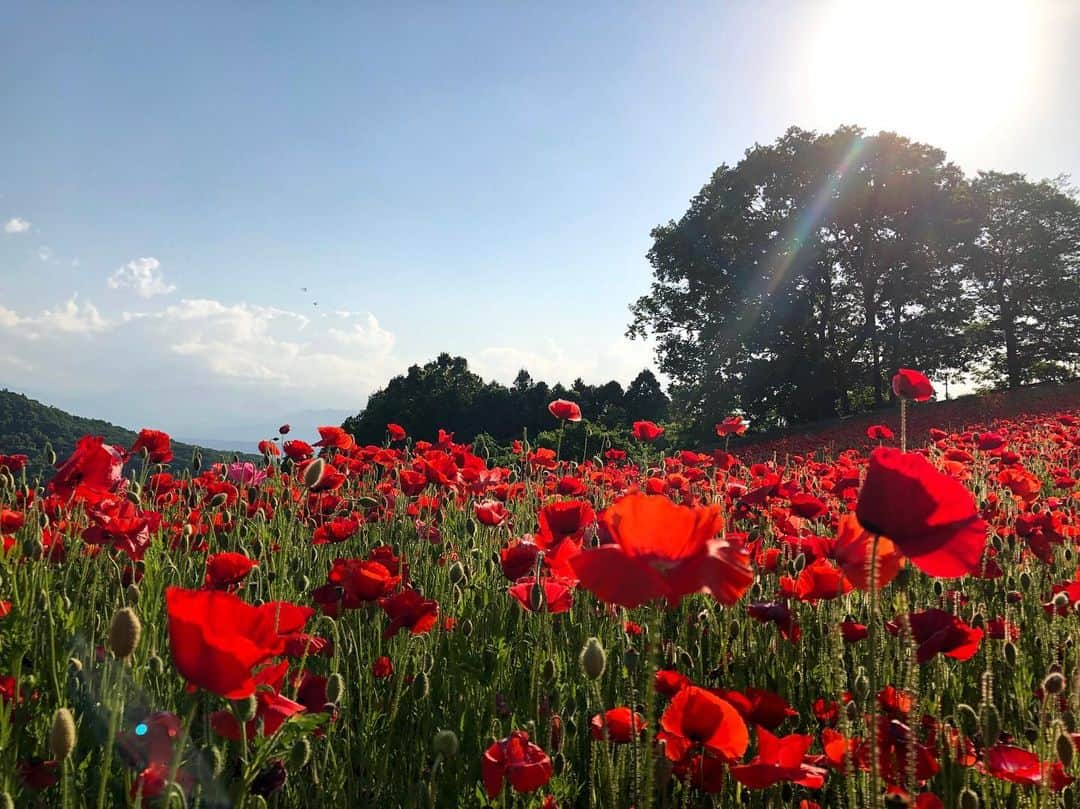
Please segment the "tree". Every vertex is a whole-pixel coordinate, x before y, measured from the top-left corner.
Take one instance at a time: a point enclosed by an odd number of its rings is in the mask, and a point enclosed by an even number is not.
[[[623,405],[629,418],[633,420],[647,420],[660,423],[668,418],[669,400],[654,373],[648,369],[643,369],[627,388],[623,400]]]
[[[986,359],[980,373],[989,381],[1006,383],[1010,388],[1035,381],[1058,379],[1075,373],[1080,357],[1080,205],[1061,180],[1032,182],[1021,175],[981,171],[971,184],[978,208],[978,230],[968,276],[977,300],[977,320],[971,333]]]
[[[888,378],[897,365],[911,363],[933,372],[966,317],[962,302],[942,310],[938,302],[959,285],[964,245],[971,231],[969,204],[962,174],[941,151],[886,132],[871,137],[852,126],[824,135],[793,128],[773,144],[751,148],[736,166],[720,166],[680,220],[656,228],[648,257],[655,273],[650,293],[633,304],[629,336],[655,336],[661,370],[671,378],[673,402],[704,432],[717,416],[738,408],[764,426],[812,420],[852,411],[861,397],[879,405],[888,393]]]

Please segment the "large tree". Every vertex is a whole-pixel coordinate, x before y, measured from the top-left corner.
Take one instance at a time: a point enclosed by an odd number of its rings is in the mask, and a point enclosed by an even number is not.
[[[887,132],[869,137],[856,127],[843,127],[825,135],[793,128],[773,144],[751,148],[736,166],[720,166],[680,220],[655,228],[649,258],[655,272],[651,291],[632,306],[631,336],[655,335],[661,368],[671,378],[674,399],[702,427],[729,409],[740,408],[765,425],[810,420],[853,410],[860,398],[879,404],[888,394],[887,378],[896,365],[911,363],[932,371],[950,351],[949,341],[968,314],[961,304],[940,308],[939,301],[960,283],[962,248],[972,233],[970,206],[962,174],[939,150]]]
[[[978,210],[978,232],[974,244],[969,278],[977,298],[978,316],[973,333],[984,360],[980,371],[991,381],[1015,387],[1028,382],[1056,379],[1075,374],[1080,360],[1080,205],[1061,180],[1032,182],[1020,174],[981,172],[971,183]]]

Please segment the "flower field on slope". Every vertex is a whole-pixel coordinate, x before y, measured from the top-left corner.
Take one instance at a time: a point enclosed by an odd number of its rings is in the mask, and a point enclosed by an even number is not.
[[[339,427],[320,428],[320,441],[265,441],[266,463],[171,469],[168,435],[147,429],[130,449],[86,437],[47,481],[26,481],[20,457],[0,455],[0,805],[30,806],[725,807],[1072,807],[1080,768],[1080,583],[1075,556],[1080,533],[1080,402],[1065,396],[1052,407],[974,423],[925,425],[913,401],[907,426],[842,437],[849,449],[741,457],[738,419],[717,425],[729,448],[708,453],[649,451],[658,427],[635,424],[638,448],[567,460],[549,449],[515,446],[511,463],[498,465],[447,435],[413,438],[391,424],[384,446],[358,446]],[[551,411],[569,431],[580,413],[557,401]],[[926,397],[900,380],[898,391],[913,400]]]

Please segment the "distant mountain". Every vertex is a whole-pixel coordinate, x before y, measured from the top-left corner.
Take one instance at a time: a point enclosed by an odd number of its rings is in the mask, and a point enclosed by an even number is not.
[[[41,474],[47,477],[51,471],[45,458],[47,445],[51,445],[60,460],[70,453],[78,439],[86,435],[100,435],[109,443],[129,448],[134,442],[138,433],[101,420],[79,417],[5,389],[0,389],[0,454],[26,454],[29,458],[29,478]],[[174,459],[171,464],[176,470],[188,467],[196,450],[200,451],[205,463],[232,459],[234,454],[173,441]]]

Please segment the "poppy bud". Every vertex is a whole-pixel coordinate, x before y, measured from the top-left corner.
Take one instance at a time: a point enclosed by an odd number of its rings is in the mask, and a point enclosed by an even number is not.
[[[310,759],[311,753],[311,744],[307,737],[300,737],[294,744],[290,750],[287,767],[288,770],[294,773],[304,768]]]
[[[1069,595],[1065,592],[1059,592],[1054,597],[1052,601],[1053,605],[1058,608],[1063,608],[1069,605]]]
[[[1070,768],[1075,752],[1075,747],[1071,739],[1066,733],[1062,732],[1057,737],[1055,743],[1055,751],[1058,759],[1065,768]]]
[[[425,672],[421,671],[415,675],[411,685],[412,694],[415,699],[421,700],[427,697],[429,693],[429,678]]]
[[[201,470],[202,466],[202,456],[200,452],[196,451],[192,454],[191,466],[192,470],[197,473]]]
[[[1059,672],[1051,672],[1043,681],[1043,689],[1047,694],[1054,695],[1060,694],[1065,689],[1065,677]]]
[[[239,721],[245,723],[253,720],[257,714],[258,704],[255,695],[251,695],[246,698],[237,700],[232,700],[231,704],[234,715]]]
[[[606,654],[597,637],[589,637],[580,654],[579,661],[586,676],[591,680],[595,680],[603,675],[606,665]]]
[[[792,562],[792,570],[797,574],[805,568],[806,561],[806,557],[804,553],[799,553]]]
[[[81,673],[83,669],[83,663],[78,657],[71,657],[68,662],[68,666],[70,671],[75,674]]]
[[[984,745],[991,746],[997,742],[1001,729],[1000,716],[996,708],[991,704],[984,704],[980,711],[980,724],[982,729]]]
[[[854,722],[858,716],[858,707],[854,701],[848,701],[845,706],[845,715],[849,721]]]
[[[1024,736],[1029,743],[1033,744],[1039,739],[1039,729],[1033,726],[1027,726],[1024,731]]]
[[[327,678],[326,687],[326,697],[328,702],[336,704],[340,702],[345,690],[345,684],[343,676],[339,673],[333,673]]]
[[[26,557],[35,560],[40,559],[44,553],[44,547],[40,539],[36,537],[32,537],[25,540],[22,545],[22,554]]]
[[[128,606],[119,610],[114,614],[109,631],[109,645],[115,656],[121,660],[126,660],[132,655],[140,640],[142,628],[140,619],[134,610]]]
[[[437,755],[441,755],[445,759],[451,759],[455,757],[459,750],[460,746],[458,738],[452,730],[440,730],[435,735],[433,741],[433,749]]]
[[[221,508],[227,503],[228,497],[226,493],[222,492],[219,492],[210,499],[209,504],[210,508]]]
[[[960,809],[979,809],[980,805],[980,800],[977,794],[969,788],[965,788],[960,794],[958,804]]]
[[[125,590],[125,599],[133,605],[133,606],[138,604],[139,598],[141,594],[137,585],[131,584]]]
[[[456,561],[450,568],[448,572],[448,576],[449,580],[452,584],[456,585],[464,581],[466,577],[465,569],[460,561]]]
[[[1029,590],[1032,585],[1032,578],[1029,572],[1025,570],[1026,571],[1021,572],[1019,579],[1021,590]]]
[[[1071,548],[1066,547],[1063,552],[1063,557],[1065,562],[1071,563],[1073,559],[1073,552]]]
[[[1067,732],[1072,733],[1076,732],[1076,718],[1072,711],[1066,710],[1061,717]]]
[[[870,691],[870,685],[869,680],[865,674],[860,674],[855,680],[853,688],[853,691],[857,699],[861,702],[865,701]]]
[[[0,809],[15,809],[15,804],[10,794],[6,791],[0,793]]]
[[[48,465],[53,466],[57,463],[57,455],[50,442],[46,442],[44,450],[45,457]]]
[[[944,592],[944,586],[939,579],[935,579],[933,583],[933,591],[936,597],[941,597]]]
[[[61,762],[70,755],[76,744],[76,729],[72,713],[66,708],[60,708],[55,713],[49,740],[50,750],[54,759]]]
[[[1005,661],[1010,668],[1015,667],[1017,660],[1017,650],[1014,644],[1010,641],[1006,641],[1003,647],[1003,654]]]
[[[556,672],[555,660],[550,657],[545,660],[542,671],[542,677],[545,681],[549,682],[554,679]]]
[[[304,471],[303,478],[304,485],[308,488],[314,488],[322,479],[325,473],[326,464],[323,458],[317,458],[308,464]]]
[[[473,632],[474,626],[470,619],[465,619],[461,624],[461,631],[463,635],[467,638],[471,636]]]
[[[148,670],[155,676],[161,676],[164,672],[164,662],[161,657],[155,654],[151,654],[147,661]]]
[[[969,705],[961,703],[957,706],[956,713],[957,718],[962,730],[969,735],[973,734],[978,724],[978,717],[974,709]]]
[[[629,672],[636,672],[640,662],[640,653],[633,647],[629,647],[624,654],[624,664]]]

